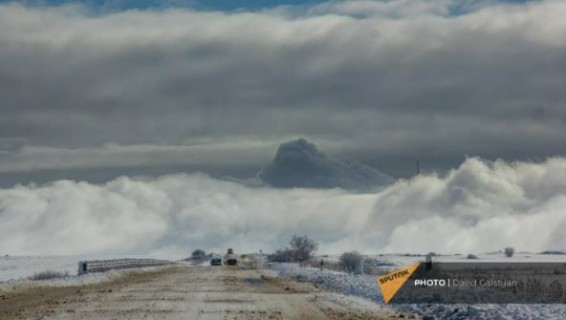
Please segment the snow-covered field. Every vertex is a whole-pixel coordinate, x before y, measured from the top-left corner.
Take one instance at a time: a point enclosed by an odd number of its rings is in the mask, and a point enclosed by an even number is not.
[[[86,260],[104,260],[128,258],[156,258],[151,256],[135,255],[102,255],[100,256],[87,255],[83,256],[0,256],[0,282],[28,279],[38,273],[48,271],[52,271],[64,274],[68,274],[70,277],[64,280],[68,281],[79,280],[77,276],[78,270],[78,262]],[[114,273],[114,272],[107,274],[90,274],[85,276],[81,276],[81,281],[86,281],[106,278]]]
[[[70,285],[97,282],[110,278],[123,272],[119,270],[102,273],[89,274],[81,277],[77,277],[78,262],[82,260],[100,260],[124,258],[153,258],[146,256],[46,256],[40,257],[4,256],[0,257],[0,284],[19,283],[37,273],[48,270],[64,273],[69,273],[70,277],[62,279],[50,280],[46,284],[61,285]],[[414,305],[389,305],[393,308],[418,314],[424,317],[435,317],[440,319],[566,319],[566,305],[521,305],[517,304],[499,305],[462,305],[416,304]],[[375,280],[375,275],[354,275],[328,270],[321,271],[316,268],[301,268],[295,264],[273,264],[272,268],[279,276],[314,283],[320,288],[343,294],[362,297],[379,304],[383,304],[383,299]],[[456,261],[463,262],[468,261],[543,262],[557,261],[566,262],[566,255],[546,255],[527,253],[518,253],[512,258],[506,258],[501,252],[491,254],[479,254],[475,260],[466,259],[467,255],[434,256],[435,261]],[[383,262],[383,272],[423,260],[425,256],[388,254],[370,256],[370,258]],[[329,262],[338,262],[339,255],[322,257]]]
[[[514,304],[499,305],[495,304],[469,305],[412,304],[414,305],[389,305],[393,308],[418,314],[428,319],[509,319],[566,319],[566,305]],[[278,272],[279,276],[314,283],[320,288],[349,295],[360,296],[383,305],[383,299],[376,283],[375,275],[353,275],[327,270],[321,271],[316,268],[301,268],[295,264],[275,264],[271,267]],[[466,255],[436,256],[433,260],[440,261],[456,261],[460,262],[475,261],[536,262],[546,262],[557,261],[566,262],[566,255],[543,255],[527,253],[516,254],[513,258],[507,258],[502,253],[477,255],[477,260],[466,259]],[[383,270],[400,267],[423,260],[425,256],[394,255],[381,255],[370,257],[392,263]],[[339,256],[326,256],[327,261],[337,261]]]
[[[494,252],[492,253],[474,254],[478,259],[468,259],[468,254],[444,255],[435,255],[433,258],[434,261],[443,262],[479,262],[483,261],[490,262],[566,262],[566,254],[545,254],[522,252],[516,253],[510,258],[506,257],[503,252]],[[364,257],[385,261],[391,263],[396,266],[401,267],[417,262],[425,260],[425,255],[407,254],[382,254],[380,255],[369,255]],[[329,255],[331,256],[318,257],[315,259],[324,259],[325,261],[338,262],[341,255]]]

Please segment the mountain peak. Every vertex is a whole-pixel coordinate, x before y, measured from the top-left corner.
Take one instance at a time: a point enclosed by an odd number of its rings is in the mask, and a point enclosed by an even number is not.
[[[259,178],[265,183],[275,187],[284,188],[341,188],[351,190],[370,190],[385,186],[394,182],[391,177],[373,168],[359,162],[349,162],[337,160],[327,156],[315,144],[301,138],[280,144],[273,161],[258,173]]]

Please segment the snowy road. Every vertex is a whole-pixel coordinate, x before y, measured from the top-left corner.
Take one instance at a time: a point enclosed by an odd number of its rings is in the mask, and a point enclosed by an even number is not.
[[[180,265],[175,267],[158,268],[150,272],[131,272],[111,281],[83,286],[46,288],[37,287],[0,294],[0,319],[112,319],[116,320],[129,319],[252,319],[256,320],[267,319],[376,319],[415,318],[410,315],[401,315],[397,312],[359,298],[321,291],[306,283],[301,283],[266,276],[255,270],[238,267],[195,267]]]

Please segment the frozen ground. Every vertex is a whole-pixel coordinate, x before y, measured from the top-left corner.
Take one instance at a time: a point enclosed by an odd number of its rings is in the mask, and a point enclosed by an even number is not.
[[[88,276],[76,277],[78,272],[78,265],[79,261],[90,260],[103,260],[127,258],[155,258],[155,257],[136,255],[106,255],[96,256],[91,255],[87,256],[0,256],[0,283],[10,281],[27,279],[37,273],[47,271],[55,271],[63,274],[68,273],[69,279],[61,279],[59,282],[63,280],[70,281],[84,281],[103,278],[107,277],[113,273],[105,274],[89,274]]]
[[[492,253],[474,254],[478,259],[468,259],[468,254],[444,255],[440,254],[433,257],[434,261],[447,262],[478,262],[482,261],[493,262],[566,262],[566,254],[543,254],[523,252],[515,253],[512,258],[505,257],[504,252],[494,252]],[[368,255],[366,257],[385,261],[400,267],[408,265],[420,261],[424,261],[426,255],[408,254],[382,254],[378,255]],[[327,261],[338,262],[340,255],[328,255],[330,256],[318,257],[315,259],[323,259]]]
[[[321,320],[354,319],[359,320],[412,319],[418,318],[354,296],[350,296],[319,290],[309,283],[298,282],[287,279],[274,278],[260,272],[243,261],[239,267],[215,266],[193,266],[185,264],[156,268],[148,272],[130,272],[110,281],[90,285],[74,287],[37,287],[32,290],[22,290],[0,295],[0,319],[11,320],[21,319],[84,320],[113,319],[117,320],[136,319],[149,319],[176,320],[180,319],[209,320],[269,320],[298,319]]]
[[[77,277],[78,261],[87,260],[119,258],[149,258],[145,256],[62,256],[40,257],[19,257],[5,256],[0,258],[0,292],[5,291],[12,287],[34,285],[25,279],[39,272],[49,270],[60,272],[68,272],[72,277],[56,280],[42,281],[41,284],[60,286],[94,283],[109,279],[118,275],[124,271],[114,271]],[[566,306],[561,305],[430,305],[389,305],[389,307],[402,311],[418,314],[424,317],[435,317],[439,319],[566,319]],[[320,288],[346,295],[361,297],[383,306],[383,300],[375,281],[375,275],[352,275],[327,270],[323,271],[313,268],[300,268],[294,264],[275,264],[272,269],[281,277],[294,279],[305,282],[314,283]],[[530,261],[534,262],[547,261],[561,261],[566,262],[566,255],[542,255],[527,253],[520,253],[511,259],[507,258],[501,253],[477,255],[477,260],[466,259],[466,255],[436,256],[434,259],[438,261]],[[423,260],[425,256],[406,255],[375,255],[370,257],[384,262],[383,272]],[[323,257],[328,261],[338,261],[338,255]]]
[[[419,314],[424,318],[428,317],[442,319],[557,319],[566,319],[566,305],[558,305],[511,304],[505,305],[488,304],[480,305],[462,305],[416,304],[414,305],[388,305],[391,307],[403,311]],[[353,275],[327,270],[321,271],[315,268],[301,268],[295,264],[276,264],[271,267],[282,277],[313,283],[324,289],[345,294],[366,298],[379,304],[383,304],[383,299],[376,283],[374,275]],[[441,256],[434,258],[438,261],[457,261],[461,262],[470,261],[512,261],[517,262],[566,261],[566,255],[541,255],[526,253],[518,254],[512,258],[507,258],[502,254],[490,254],[478,255],[478,260],[468,260],[465,256]],[[425,256],[385,255],[379,255],[371,258],[382,259],[393,264],[383,269],[400,267],[423,260]],[[330,261],[337,260],[339,256],[329,256],[324,258]]]

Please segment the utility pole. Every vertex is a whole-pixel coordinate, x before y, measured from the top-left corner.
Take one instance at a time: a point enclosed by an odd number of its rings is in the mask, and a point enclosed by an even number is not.
[[[419,175],[420,173],[420,162],[418,159],[416,162],[416,174]]]
[[[263,269],[263,265],[264,263],[263,258],[263,254],[261,248],[259,251],[259,257],[260,255],[259,262],[259,268],[262,269]]]

